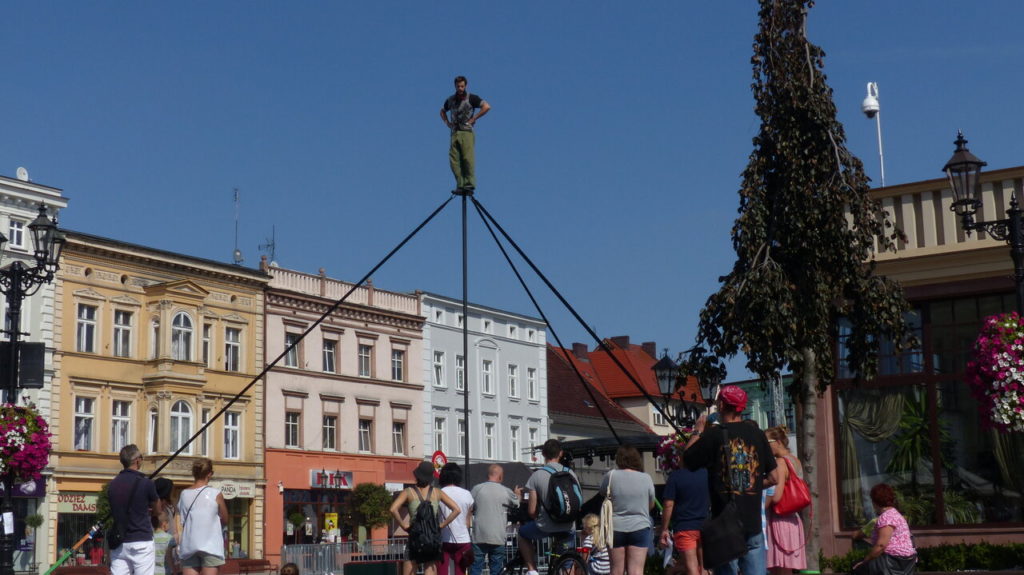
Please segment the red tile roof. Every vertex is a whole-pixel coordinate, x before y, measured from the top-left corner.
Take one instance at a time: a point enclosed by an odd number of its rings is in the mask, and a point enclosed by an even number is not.
[[[590,360],[577,357],[573,351],[548,344],[547,352],[548,406],[550,412],[566,413],[580,416],[601,418],[601,413],[595,403],[596,399],[607,418],[612,421],[627,422],[639,424],[646,429],[645,425],[620,407],[603,392],[603,386]],[[582,386],[579,378],[572,368],[574,364],[594,394],[592,398]]]
[[[644,395],[636,385],[638,384],[653,397],[660,397],[660,393],[655,375],[652,369],[657,360],[646,352],[640,345],[632,344],[619,345],[611,339],[605,339],[604,344],[611,351],[611,356],[603,348],[599,347],[590,352],[589,356],[607,395],[613,399],[640,397]],[[632,375],[632,381],[616,363],[612,356]]]

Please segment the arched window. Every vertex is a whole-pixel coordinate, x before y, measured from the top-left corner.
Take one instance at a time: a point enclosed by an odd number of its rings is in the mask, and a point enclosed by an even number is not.
[[[185,312],[180,312],[174,316],[172,324],[172,359],[180,361],[191,361],[192,355],[193,324],[191,319]]]
[[[171,452],[175,452],[188,441],[192,434],[192,410],[188,403],[182,400],[175,402],[171,409],[170,420],[170,448]],[[191,454],[191,444],[182,454]]]

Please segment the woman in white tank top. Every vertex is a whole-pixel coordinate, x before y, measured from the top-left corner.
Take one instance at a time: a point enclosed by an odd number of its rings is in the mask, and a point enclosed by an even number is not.
[[[212,461],[206,458],[200,458],[193,463],[192,472],[195,481],[191,487],[181,491],[178,502],[178,517],[180,524],[179,531],[181,538],[178,546],[183,575],[217,575],[220,565],[225,564],[224,540],[222,530],[228,519],[228,513],[225,501],[220,491],[208,485],[213,473]]]

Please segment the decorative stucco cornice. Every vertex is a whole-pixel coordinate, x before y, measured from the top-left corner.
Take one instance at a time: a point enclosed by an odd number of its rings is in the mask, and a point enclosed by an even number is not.
[[[422,331],[425,321],[423,317],[353,304],[343,304],[334,311],[334,317],[341,319],[380,324],[389,326]],[[265,303],[268,315],[273,313],[272,307],[276,306],[285,310],[299,310],[306,311],[319,315],[325,313],[333,304],[321,299],[316,299],[292,292],[283,292],[270,289],[266,294]]]
[[[68,242],[65,248],[65,258],[75,254],[90,255],[109,260],[120,261],[148,267],[154,266],[176,271],[177,273],[188,274],[240,284],[246,284],[257,289],[261,289],[270,282],[270,276],[262,271],[213,261],[129,243],[75,231],[65,230]]]

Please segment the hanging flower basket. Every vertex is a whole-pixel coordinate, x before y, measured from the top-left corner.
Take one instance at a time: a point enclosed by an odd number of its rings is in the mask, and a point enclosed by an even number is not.
[[[681,467],[682,457],[686,444],[693,433],[684,431],[679,433],[667,435],[662,438],[655,450],[655,454],[659,469],[667,475]]]
[[[978,402],[982,419],[990,426],[1003,431],[1024,431],[1024,319],[1015,311],[986,318],[974,345],[972,360],[967,363],[966,381]]]
[[[39,415],[34,406],[17,406],[3,403],[0,407],[0,476],[11,472],[15,483],[38,479],[48,462],[51,449],[50,434],[45,420]]]

